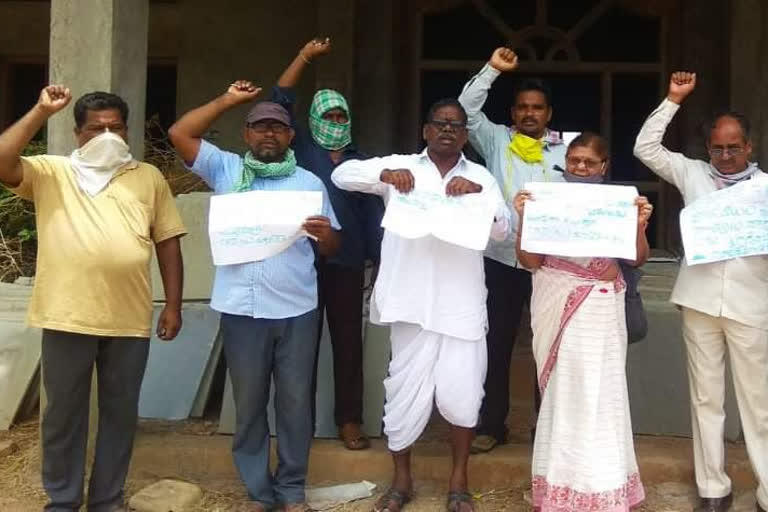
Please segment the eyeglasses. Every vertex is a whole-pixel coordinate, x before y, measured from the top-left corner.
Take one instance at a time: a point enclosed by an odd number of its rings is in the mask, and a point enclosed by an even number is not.
[[[582,163],[586,169],[592,170],[600,168],[604,164],[605,160],[597,160],[588,158],[568,157],[566,160],[567,166],[570,168],[577,168]]]
[[[287,132],[291,128],[281,123],[256,123],[252,124],[249,124],[248,127],[255,132],[259,134],[263,134],[269,131],[275,134],[282,134]]]
[[[466,127],[466,123],[462,121],[442,120],[433,119],[428,122],[438,129],[438,130],[442,130],[448,127],[455,131],[465,129]]]
[[[714,157],[723,157],[726,153],[732,156],[739,156],[745,152],[744,148],[737,147],[729,148],[709,148],[709,154]]]

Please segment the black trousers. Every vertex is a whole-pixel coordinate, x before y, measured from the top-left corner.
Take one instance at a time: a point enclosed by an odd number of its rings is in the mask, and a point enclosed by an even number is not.
[[[332,346],[334,370],[335,396],[334,418],[337,425],[341,426],[346,423],[362,423],[363,403],[363,365],[362,314],[364,275],[364,269],[348,267],[325,262],[318,262],[319,326],[318,339],[322,335],[323,321],[323,309],[327,317]]]
[[[509,389],[511,356],[518,331],[523,308],[530,299],[532,289],[531,275],[528,271],[505,265],[489,258],[485,258],[485,272],[486,286],[488,290],[487,305],[489,328],[487,335],[488,367],[485,385],[485,395],[480,413],[480,423],[477,431],[479,435],[491,435],[500,442],[506,442],[507,430],[505,423],[509,410]]]
[[[47,400],[42,422],[42,482],[50,500],[44,510],[61,512],[79,510],[83,502],[83,490],[89,422],[89,407],[93,367],[97,370],[99,420],[94,459],[89,485],[88,512],[106,512],[123,503],[123,489],[130,462],[137,423],[139,394],[149,351],[149,341],[145,338],[122,338],[102,337],[48,330],[44,330],[42,338],[42,378]]]

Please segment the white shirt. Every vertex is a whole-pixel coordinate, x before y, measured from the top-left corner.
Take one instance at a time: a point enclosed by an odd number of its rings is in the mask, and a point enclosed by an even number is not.
[[[689,266],[683,261],[670,299],[673,303],[717,317],[722,316],[756,328],[768,329],[768,256],[751,256],[712,263]],[[682,153],[671,152],[662,146],[662,139],[667,126],[679,108],[678,104],[665,99],[646,121],[637,138],[634,150],[635,156],[662,178],[677,187],[687,205],[699,198],[716,191],[717,187],[710,173],[712,166],[708,162],[686,158]],[[751,179],[768,179],[768,175],[762,172],[756,172]]]
[[[415,239],[406,239],[385,229],[381,252],[381,263],[371,303],[371,318],[373,322],[383,324],[398,322],[415,323],[425,329],[461,339],[478,340],[484,338],[487,327],[486,294],[483,259],[483,252],[454,245],[431,236]],[[443,177],[425,151],[420,154],[399,155],[363,160],[348,160],[337,167],[332,174],[332,180],[339,189],[376,194],[388,201],[395,188],[380,181],[381,172],[385,169],[409,169],[414,177],[416,187],[446,190],[445,186],[453,177],[460,176],[481,185],[483,189],[479,194],[497,208],[490,236],[493,240],[503,240],[510,235],[510,214],[495,180],[486,168],[469,161],[462,155],[455,167]]]

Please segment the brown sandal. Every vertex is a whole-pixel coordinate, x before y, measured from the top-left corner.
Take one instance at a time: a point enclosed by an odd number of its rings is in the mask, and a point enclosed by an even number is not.
[[[348,450],[362,450],[370,448],[370,441],[366,435],[362,431],[359,424],[353,423],[345,423],[339,430],[339,438]]]
[[[374,505],[373,512],[401,512],[405,505],[411,501],[411,497],[410,493],[401,492],[393,488],[390,488],[378,499]]]

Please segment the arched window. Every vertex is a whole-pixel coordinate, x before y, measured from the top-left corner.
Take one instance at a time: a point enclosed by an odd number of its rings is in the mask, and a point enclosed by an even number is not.
[[[675,1],[644,0],[422,0],[413,6],[413,91],[419,91],[419,101],[411,106],[414,116],[423,119],[429,105],[439,98],[457,95],[466,81],[481,68],[496,47],[507,46],[516,50],[521,60],[519,72],[503,75],[495,83],[484,110],[494,122],[509,123],[510,92],[515,81],[524,76],[540,76],[552,84],[554,112],[551,127],[563,131],[598,131],[611,142],[613,160],[611,179],[617,182],[634,184],[658,206],[657,211],[662,215],[664,198],[658,178],[632,156],[632,145],[642,123],[658,102],[666,83],[664,78],[666,37],[669,13]],[[650,228],[649,237],[653,243],[664,239],[663,227],[654,223]],[[418,143],[418,133],[414,132],[412,141]]]

